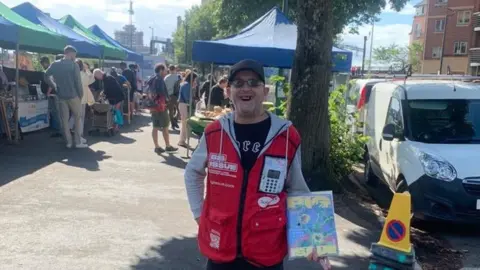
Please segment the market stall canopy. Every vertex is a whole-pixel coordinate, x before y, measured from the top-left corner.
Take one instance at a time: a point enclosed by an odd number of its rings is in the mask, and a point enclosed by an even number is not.
[[[73,17],[71,15],[67,15],[58,20],[59,22],[67,26],[72,29],[78,34],[82,35],[87,38],[94,41],[102,46],[103,51],[103,55],[105,59],[124,60],[126,56],[125,52],[119,49],[112,46],[105,41],[99,38],[95,35],[89,30],[81,24]]]
[[[102,30],[99,26],[95,25],[92,26],[88,28],[94,35],[95,35],[99,38],[107,42],[111,45],[125,51],[127,55],[126,61],[132,61],[138,63],[142,63],[143,61],[143,55],[137,53],[126,48],[112,38]]]
[[[67,43],[66,38],[50,31],[44,27],[34,24],[16,13],[0,2],[0,47],[6,49],[16,49],[17,42],[19,44],[19,48],[22,50],[40,53],[51,53],[56,54],[62,52]]]
[[[221,64],[231,65],[243,59],[254,59],[262,63],[266,66],[284,68],[291,68],[293,64],[297,40],[297,26],[289,21],[285,14],[280,11],[276,6],[274,8],[235,35],[230,36],[224,39],[209,41],[197,41],[193,42],[192,60],[198,62],[210,62]],[[350,72],[352,60],[352,52],[343,50],[333,47],[332,52],[333,72]]]
[[[15,12],[31,22],[37,25],[41,25],[49,30],[58,34],[64,36],[68,39],[69,44],[75,47],[78,51],[78,55],[82,57],[88,57],[97,58],[101,57],[101,46],[96,44],[91,40],[83,36],[78,34],[70,28],[52,18],[48,15],[44,13],[32,4],[28,2],[25,2],[11,9]]]

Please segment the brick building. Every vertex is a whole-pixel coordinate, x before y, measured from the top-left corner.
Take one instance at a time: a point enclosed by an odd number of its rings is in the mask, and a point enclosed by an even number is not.
[[[480,48],[476,51],[477,46],[480,47],[480,40],[475,32],[476,12],[480,10],[480,0],[425,0],[416,5],[417,13],[413,21],[410,42],[421,42],[424,46],[422,61],[422,73],[431,74],[436,74],[440,69],[441,57],[443,52],[442,74],[446,74],[448,66],[453,74],[469,74],[475,71],[470,62],[476,60],[480,66]]]

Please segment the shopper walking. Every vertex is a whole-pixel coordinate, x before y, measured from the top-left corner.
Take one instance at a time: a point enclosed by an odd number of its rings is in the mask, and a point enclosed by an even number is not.
[[[180,95],[178,108],[180,113],[181,121],[180,140],[177,146],[185,147],[189,147],[186,141],[188,129],[188,118],[190,117],[189,112],[189,107],[192,106],[191,101],[191,88],[195,89],[197,85],[197,77],[198,79],[197,73],[191,72],[186,75],[184,82],[180,85]]]
[[[169,73],[165,78],[165,82],[167,89],[167,90],[169,97],[168,107],[171,125],[174,130],[178,128],[179,128],[177,118],[178,98],[178,93],[176,93],[175,88],[180,80],[180,76],[179,75],[176,71],[176,67],[174,65],[170,65],[169,68]]]
[[[80,75],[82,83],[83,92],[83,96],[81,100],[81,132],[80,134],[82,142],[86,143],[87,142],[83,135],[84,133],[85,119],[86,109],[86,105],[92,106],[95,103],[93,95],[89,87],[89,85],[95,81],[92,73],[87,69],[82,60],[78,59],[77,58],[76,62],[79,67],[80,71]],[[75,123],[73,117],[70,117],[70,129],[73,129]]]
[[[164,80],[165,75],[166,77],[167,71],[165,65],[161,64],[157,64],[155,68],[155,76],[151,78],[148,83],[150,91],[149,92],[149,98],[154,101],[154,106],[149,108],[151,112],[151,115],[153,124],[152,137],[155,147],[154,151],[158,154],[165,152],[170,153],[178,152],[178,148],[173,147],[170,142],[169,131],[168,129],[170,121],[168,113],[167,105],[168,101],[168,95],[166,86]],[[158,142],[158,131],[161,131],[165,142],[165,149],[161,148]]]
[[[61,59],[54,62],[45,72],[44,79],[47,84],[55,90],[59,100],[60,114],[64,135],[66,139],[66,147],[70,149],[73,145],[72,136],[69,127],[69,118],[71,112],[75,120],[75,148],[85,148],[89,147],[86,143],[81,141],[81,100],[83,97],[83,90],[80,73],[80,68],[75,62],[77,50],[72,46],[67,46],[64,50],[64,57]]]

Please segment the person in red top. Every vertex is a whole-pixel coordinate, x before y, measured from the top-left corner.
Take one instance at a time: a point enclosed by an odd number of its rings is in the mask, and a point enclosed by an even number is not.
[[[165,85],[164,78],[167,74],[165,65],[160,63],[155,66],[155,76],[151,78],[148,83],[150,86],[149,94],[150,98],[155,102],[155,106],[150,108],[151,115],[153,127],[152,132],[152,137],[155,147],[154,151],[158,154],[164,153],[165,152],[170,153],[174,153],[178,151],[178,148],[174,147],[170,144],[170,140],[168,128],[169,126],[170,120],[167,108],[168,98],[167,90]],[[161,131],[165,142],[165,149],[159,146],[158,139],[158,131]]]
[[[309,192],[301,170],[300,135],[290,121],[282,119],[264,110],[263,103],[268,93],[268,89],[265,85],[263,65],[253,60],[243,60],[232,67],[228,79],[230,87],[228,94],[235,107],[234,111],[207,126],[199,144],[185,170],[185,183],[189,202],[194,218],[199,225],[198,234],[198,242],[201,253],[208,258],[207,270],[227,269],[232,270],[264,269],[279,270],[283,269],[283,261],[287,253],[286,216],[286,202],[287,194],[295,192]],[[206,179],[206,192],[204,197],[205,177]]]

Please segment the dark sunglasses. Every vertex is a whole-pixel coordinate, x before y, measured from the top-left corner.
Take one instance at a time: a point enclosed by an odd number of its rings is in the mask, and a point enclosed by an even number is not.
[[[250,79],[246,81],[242,80],[232,80],[234,81],[230,82],[230,85],[236,88],[241,88],[246,84],[250,87],[257,87],[262,85],[263,83],[263,82],[257,79]]]

